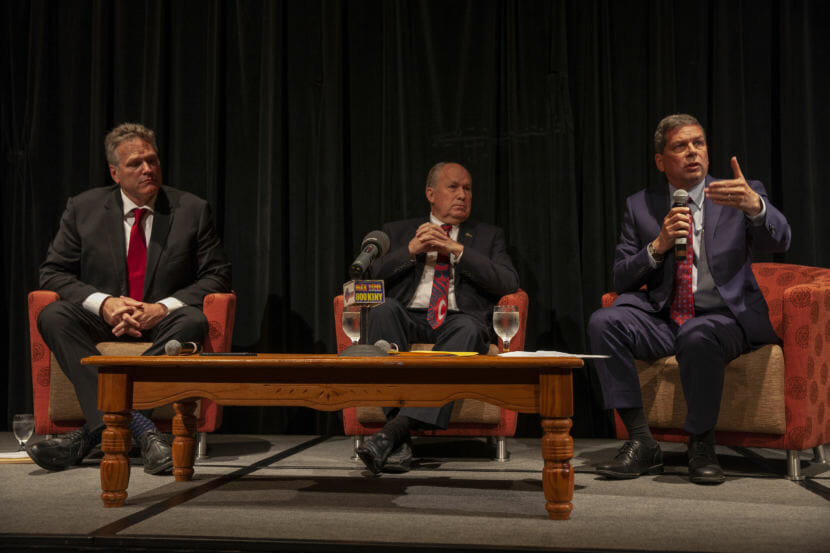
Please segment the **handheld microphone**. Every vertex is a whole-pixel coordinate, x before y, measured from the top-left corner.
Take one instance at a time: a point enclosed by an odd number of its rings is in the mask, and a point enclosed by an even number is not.
[[[390,240],[387,234],[381,231],[372,231],[363,238],[361,246],[361,252],[350,266],[350,274],[352,279],[359,279],[368,268],[374,259],[385,255],[389,248]]]
[[[167,342],[165,346],[165,353],[170,356],[195,354],[200,352],[202,348],[200,344],[193,342],[185,342],[183,343],[174,339]]]
[[[675,256],[677,260],[682,261],[686,259],[686,252],[687,240],[686,236],[675,238]],[[673,203],[672,208],[679,207],[686,207],[688,200],[688,194],[685,190],[679,189],[673,193]]]

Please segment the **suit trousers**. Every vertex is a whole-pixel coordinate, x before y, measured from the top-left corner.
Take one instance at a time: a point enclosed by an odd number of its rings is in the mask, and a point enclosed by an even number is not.
[[[600,309],[593,313],[588,325],[588,332],[592,354],[608,355],[610,359],[594,359],[593,363],[601,383],[606,408],[639,408],[643,407],[639,378],[633,359],[644,360],[676,355],[687,408],[687,416],[683,427],[688,433],[699,434],[714,428],[719,415],[725,366],[750,347],[745,335],[738,322],[727,309],[698,314],[679,327],[669,319],[667,309],[659,313],[650,313],[633,306],[623,305]]]
[[[384,303],[370,310],[367,337],[370,344],[374,344],[377,340],[383,339],[396,344],[401,351],[408,351],[412,342],[434,343],[434,349],[446,351],[474,351],[485,355],[489,349],[490,337],[489,327],[482,321],[470,315],[455,311],[448,312],[443,324],[436,329],[432,329],[427,320],[426,310],[410,310],[398,300],[394,298],[387,298]],[[399,414],[409,417],[424,426],[445,429],[448,425],[453,406],[451,402],[439,408],[424,407],[384,408],[388,420]]]
[[[163,355],[165,344],[172,339],[202,343],[207,333],[209,325],[202,311],[196,307],[186,306],[171,312],[153,328],[145,331],[141,338],[117,337],[112,334],[110,326],[100,317],[75,304],[60,299],[46,306],[38,317],[38,329],[64,372],[73,384],[89,430],[103,425],[103,414],[97,407],[98,367],[80,364],[82,358],[100,354],[95,344],[104,341],[151,341],[152,345],[143,355]]]

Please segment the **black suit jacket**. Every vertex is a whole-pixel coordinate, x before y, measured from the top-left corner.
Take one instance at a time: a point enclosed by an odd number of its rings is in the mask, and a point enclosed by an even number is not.
[[[506,250],[503,231],[498,227],[469,219],[459,226],[458,242],[464,245],[464,251],[459,262],[454,267],[454,288],[457,306],[460,311],[475,316],[489,326],[493,306],[501,296],[515,292],[519,285],[518,275]],[[409,256],[408,245],[420,225],[428,221],[428,217],[398,221],[385,224],[382,229],[390,238],[390,248],[387,254],[374,262],[369,270],[372,277],[385,280],[387,295],[406,304],[411,300],[419,283],[425,267],[426,254],[419,254],[414,261]]]
[[[153,302],[172,296],[188,305],[200,307],[206,294],[231,291],[231,267],[222,248],[209,205],[206,201],[190,193],[163,185],[157,196],[151,237],[148,246],[144,301]],[[90,189],[69,199],[57,233],[40,268],[40,286],[58,293],[65,300],[79,305],[92,293],[101,292],[116,296],[127,295],[126,246],[123,225],[123,205],[119,185]]]

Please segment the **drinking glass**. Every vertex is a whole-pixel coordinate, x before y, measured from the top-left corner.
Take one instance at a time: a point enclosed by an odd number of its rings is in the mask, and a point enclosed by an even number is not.
[[[13,418],[13,431],[15,436],[19,442],[19,451],[24,449],[25,444],[29,440],[33,433],[34,427],[34,418],[32,414],[16,414]]]
[[[354,346],[359,343],[360,335],[360,321],[361,311],[359,306],[349,306],[344,308],[342,314],[342,327],[347,336],[352,340]]]
[[[496,333],[503,341],[503,352],[508,352],[510,341],[518,331],[519,327],[519,311],[517,306],[513,305],[498,305],[494,307],[493,318],[493,326]]]

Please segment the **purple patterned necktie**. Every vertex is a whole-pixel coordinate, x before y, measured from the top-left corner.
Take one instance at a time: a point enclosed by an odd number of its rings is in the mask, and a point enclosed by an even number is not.
[[[450,259],[448,255],[439,253],[435,267],[432,290],[429,307],[427,313],[427,320],[433,329],[437,329],[444,321],[447,312],[450,269]],[[440,226],[448,235],[453,225],[444,224]]]
[[[687,237],[686,256],[684,261],[676,261],[674,288],[674,295],[670,311],[670,318],[679,326],[694,316],[694,300],[692,286],[692,270],[694,253],[693,246],[693,221],[690,213],[690,227]]]

